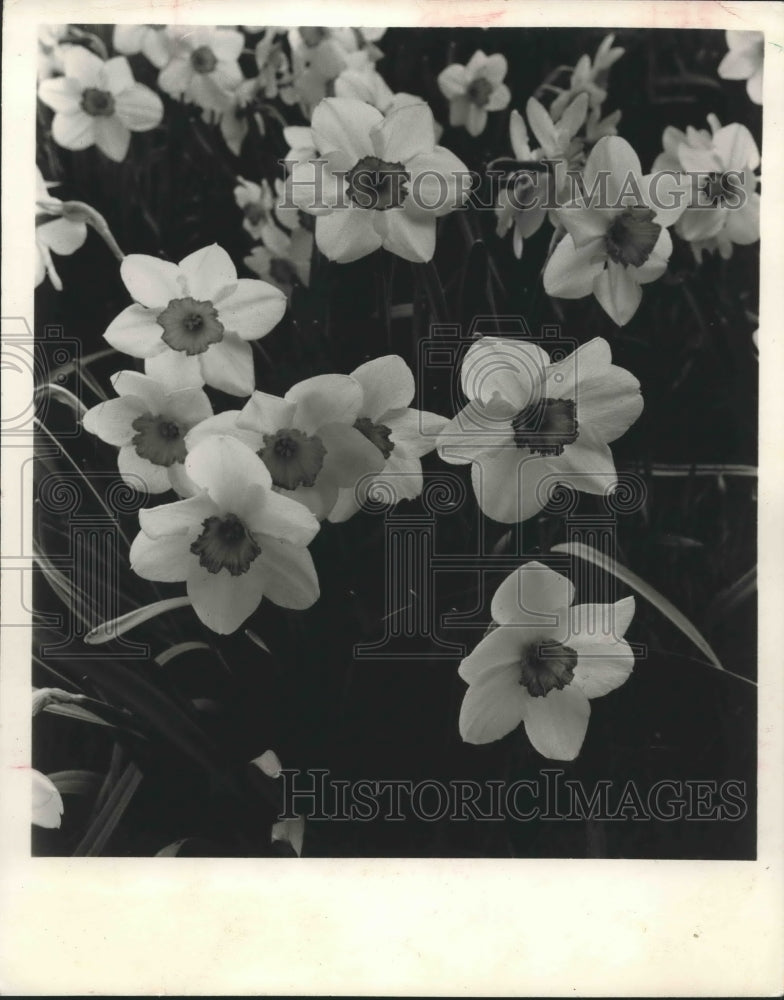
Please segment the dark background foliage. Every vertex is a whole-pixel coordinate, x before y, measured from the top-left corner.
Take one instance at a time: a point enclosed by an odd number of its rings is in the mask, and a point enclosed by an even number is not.
[[[41,652],[60,632],[45,619],[64,610],[45,573],[36,574],[35,602],[42,622],[34,640],[34,683],[76,689],[135,714],[145,738],[123,735],[114,749],[109,730],[44,714],[35,720],[35,767],[48,771],[82,767],[109,776],[95,799],[68,796],[62,830],[33,832],[36,853],[71,853],[130,759],[144,776],[104,850],[117,855],[152,855],[173,841],[191,837],[185,853],[267,855],[275,790],[245,770],[246,762],[272,746],[288,768],[328,768],[334,778],[516,780],[554,765],[531,750],[521,729],[487,748],[461,744],[456,721],[464,685],[455,673],[459,658],[433,659],[420,639],[401,640],[396,649],[409,658],[355,660],[354,643],[380,641],[390,609],[384,593],[387,521],[383,513],[362,513],[344,525],[325,525],[312,546],[323,596],[305,615],[264,603],[246,625],[268,648],[263,649],[243,630],[218,643],[187,608],[158,618],[129,636],[149,645],[150,657],[132,660],[110,645],[102,659],[83,660],[78,637],[69,646],[70,659]],[[281,395],[293,382],[324,371],[348,372],[368,358],[399,352],[418,374],[417,406],[450,416],[459,404],[451,377],[420,368],[419,351],[434,307],[466,336],[479,315],[523,316],[532,335],[553,324],[574,344],[607,337],[616,362],[639,377],[646,403],[642,418],[612,447],[618,467],[642,474],[647,495],[641,508],[618,519],[618,559],[664,594],[702,630],[730,671],[754,679],[756,671],[754,598],[735,600],[731,588],[756,563],[755,477],[735,474],[732,467],[756,465],[757,451],[757,363],[750,336],[756,326],[759,246],[737,247],[729,262],[707,256],[700,266],[677,237],[668,275],[645,289],[642,307],[621,331],[592,299],[555,303],[543,293],[540,274],[551,231],[547,225],[527,244],[521,262],[495,234],[495,215],[488,212],[456,213],[441,221],[435,268],[444,302],[411,266],[382,252],[347,266],[316,260],[310,289],[296,289],[289,312],[256,355],[258,388]],[[306,854],[342,856],[562,856],[750,858],[755,854],[756,689],[710,667],[680,633],[646,602],[640,600],[629,638],[647,646],[626,686],[595,702],[583,753],[564,770],[590,787],[601,778],[646,789],[658,779],[746,781],[748,812],[741,821],[458,823],[308,823]],[[134,137],[125,163],[109,163],[95,148],[71,154],[48,139],[48,112],[42,108],[39,166],[60,197],[87,201],[104,214],[122,249],[177,260],[210,242],[225,246],[239,268],[251,245],[232,194],[236,176],[274,179],[287,149],[276,117],[265,117],[266,136],[252,131],[236,159],[197,111],[165,99],[163,127]],[[725,124],[743,121],[761,144],[761,109],[749,102],[743,85],[719,81],[715,70],[727,47],[721,32],[618,29],[615,39],[627,52],[611,71],[605,113],[621,108],[620,131],[650,170],[666,125],[703,127],[711,111]],[[379,69],[393,90],[420,94],[443,123],[449,117],[435,77],[450,61],[466,62],[477,48],[507,55],[512,105],[520,110],[551,70],[594,51],[606,32],[593,30],[398,30],[385,33]],[[114,260],[94,233],[80,252],[56,261],[65,289],[57,294],[47,282],[36,291],[36,333],[55,325],[80,342],[83,358],[104,350],[103,330],[129,301]],[[468,485],[468,502],[434,518],[434,548],[439,553],[476,554],[481,531],[495,553],[536,556],[565,539],[564,519],[548,511],[513,530],[477,517]],[[477,171],[508,152],[508,110],[494,115],[478,140],[447,126],[441,141]],[[174,584],[152,588],[131,573],[121,545],[113,586],[122,612],[180,591]],[[435,593],[438,610],[468,612],[477,604],[476,575],[446,574]],[[63,444],[85,477],[114,467],[114,450],[85,434]],[[208,767],[167,722],[149,722],[150,689],[202,733]],[[90,380],[108,388],[108,375],[130,362],[116,356],[90,359],[85,379],[69,372],[65,384],[91,406],[98,401]],[[40,549],[49,556],[68,555],[73,526],[41,505],[37,525]],[[150,658],[184,640],[209,643],[160,667]],[[70,414],[51,400],[43,417],[55,437],[70,423]],[[471,627],[443,629],[446,640],[472,648],[482,633]],[[42,459],[38,477],[72,468],[62,454]],[[467,474],[429,455],[424,466],[434,477]],[[136,78],[154,86],[155,70],[140,56],[131,58]],[[596,498],[581,495],[575,514],[597,514]],[[401,512],[414,518],[428,513],[422,502],[407,502]],[[394,319],[390,307],[413,302],[413,314]],[[133,511],[119,519],[130,538],[137,529]],[[304,124],[297,110],[280,107],[289,124]],[[210,390],[217,410],[237,403]],[[101,515],[88,496],[79,513]],[[112,30],[83,26],[110,42]],[[705,465],[725,467],[722,473],[698,474]],[[506,573],[486,581],[489,596]]]

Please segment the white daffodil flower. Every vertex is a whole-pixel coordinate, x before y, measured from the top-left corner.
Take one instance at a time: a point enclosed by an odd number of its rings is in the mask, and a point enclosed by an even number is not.
[[[488,120],[488,113],[502,110],[507,107],[511,98],[511,92],[503,81],[507,71],[507,61],[502,54],[487,55],[479,49],[465,65],[453,64],[442,70],[438,77],[439,88],[449,102],[449,122],[451,126],[464,126],[471,136],[476,137],[484,131]]]
[[[168,31],[172,41],[172,58],[158,76],[158,86],[173,98],[197,104],[201,109],[222,112],[232,105],[232,94],[245,80],[238,61],[244,46],[244,36],[238,30],[203,26],[169,26]]]
[[[117,373],[110,380],[119,398],[100,403],[85,413],[82,422],[85,429],[107,443],[119,447],[118,468],[123,479],[136,489],[144,489],[152,495],[174,489],[181,495],[189,495],[193,490],[185,474],[184,464],[187,452],[185,441],[186,434],[201,421],[211,417],[213,411],[206,393],[198,388],[188,388],[171,391],[154,379],[128,369]]]
[[[677,222],[675,232],[690,243],[699,261],[703,249],[718,250],[725,259],[732,255],[732,245],[749,245],[760,239],[760,196],[757,190],[759,178],[756,172],[761,162],[759,150],[750,131],[743,125],[734,123],[717,129],[711,137],[701,134],[701,143],[693,139],[679,145],[677,154],[681,169],[690,173],[706,175],[702,193],[698,197],[698,204],[688,208]],[[728,203],[724,180],[727,174],[734,178],[733,186],[742,194],[742,204],[732,206]]]
[[[159,96],[148,87],[135,82],[129,63],[123,55],[105,62],[82,46],[69,45],[63,53],[64,76],[45,80],[39,84],[38,97],[55,111],[51,133],[58,145],[71,150],[83,150],[95,144],[107,157],[117,162],[124,160],[129,148],[131,132],[152,130],[160,123],[163,115],[163,105]]]
[[[680,181],[671,174],[642,176],[640,161],[630,144],[623,139],[611,136],[600,139],[589,155],[583,173],[586,192],[599,191],[598,201],[590,194],[558,209],[556,215],[567,232],[555,248],[544,269],[543,279],[545,290],[549,295],[562,298],[581,298],[592,294],[617,325],[623,326],[632,318],[642,299],[642,285],[656,280],[665,272],[673,247],[668,227],[675,223],[686,208],[686,198]]]
[[[569,88],[557,95],[550,106],[550,115],[556,122],[579,94],[588,94],[590,109],[595,110],[600,109],[607,96],[606,88],[610,68],[624,54],[625,49],[613,46],[615,34],[609,34],[603,39],[598,48],[593,61],[588,54],[582,55],[575,66],[571,75]]]
[[[128,307],[111,323],[103,336],[109,344],[122,352],[145,360],[145,372],[166,384],[184,387],[207,384],[233,395],[248,396],[254,389],[253,357],[249,341],[261,338],[273,329],[285,312],[286,298],[279,289],[257,279],[238,279],[234,265],[225,250],[214,244],[194,252],[177,264],[146,255],[131,254],[121,264],[121,276],[135,304]]]
[[[190,434],[186,443],[189,449],[212,435],[227,434],[237,438],[257,453],[269,471],[274,488],[303,504],[321,520],[327,517],[336,503],[341,488],[353,490],[364,477],[380,472],[384,465],[384,455],[362,431],[358,421],[363,392],[359,383],[348,375],[321,375],[303,381],[294,386],[282,397],[256,391],[242,411],[226,411],[199,424]]]
[[[385,118],[379,110],[363,102],[330,97],[320,103],[313,114],[312,133],[322,159],[293,165],[290,182],[293,201],[306,212],[316,215],[316,245],[329,259],[344,263],[359,259],[382,247],[411,262],[431,261],[435,251],[436,219],[461,206],[467,196],[468,169],[453,153],[436,144],[432,112],[423,102],[396,109]]]
[[[385,29],[353,28],[302,27],[289,30],[288,38],[292,59],[294,87],[304,114],[309,117],[319,101],[326,97],[333,82],[345,69],[365,70],[370,69],[383,53],[373,44],[383,36]]]
[[[167,26],[163,25],[150,25],[116,24],[113,30],[113,46],[116,51],[125,56],[141,53],[160,71],[169,61],[173,52],[173,42]]]
[[[617,483],[616,470],[608,443],[621,436],[642,412],[643,404],[638,380],[626,370],[612,364],[610,347],[603,338],[595,338],[558,362],[551,363],[547,353],[531,342],[484,336],[468,350],[461,367],[461,385],[469,402],[444,428],[437,441],[440,458],[452,464],[472,463],[471,478],[479,506],[485,515],[502,523],[516,523],[532,517],[547,504],[552,487],[561,482],[586,493],[607,494]]]
[[[33,768],[31,773],[32,783],[32,824],[48,829],[58,829],[61,825],[61,819],[64,809],[61,794],[50,778]]]
[[[320,528],[317,519],[302,505],[274,491],[267,467],[252,451],[234,438],[219,435],[201,441],[186,457],[186,474],[202,491],[190,498],[139,511],[141,530],[130,547],[131,568],[144,579],[163,582],[185,582],[188,595],[201,622],[220,635],[234,632],[256,609],[263,597],[284,608],[306,609],[319,598],[318,578],[307,546]]]
[[[531,128],[540,146],[532,150],[523,117],[514,109],[511,114],[509,130],[512,149],[517,160],[534,164],[545,159],[549,161],[549,165],[543,165],[542,172],[523,172],[515,183],[513,189],[502,189],[499,193],[497,208],[497,235],[503,236],[511,229],[513,233],[513,251],[518,259],[522,256],[524,240],[535,234],[545,221],[554,198],[564,190],[567,170],[579,163],[583,149],[583,143],[575,138],[585,121],[588,108],[588,97],[584,93],[574,100],[556,125],[547,111],[535,98],[528,99],[526,111]]]
[[[503,738],[522,722],[527,736],[536,751],[550,759],[566,761],[577,758],[585,737],[590,714],[590,700],[615,690],[629,678],[635,664],[632,650],[623,637],[632,620],[636,604],[631,596],[608,606],[594,604],[571,606],[575,589],[569,580],[535,560],[508,575],[493,597],[491,611],[496,626],[460,664],[459,675],[469,684],[460,710],[459,729],[464,742],[483,744]]]
[[[49,194],[49,187],[57,184],[45,182],[40,170],[36,168],[36,225],[35,229],[36,259],[35,286],[39,286],[48,274],[52,284],[58,291],[62,291],[62,283],[51,257],[52,252],[62,256],[72,254],[84,244],[87,234],[87,225],[82,219],[74,220],[63,216],[63,202]]]
[[[394,354],[368,361],[350,374],[362,388],[363,395],[354,426],[375,446],[384,458],[384,466],[377,475],[360,480],[354,489],[341,489],[339,498],[329,517],[330,522],[345,521],[359,509],[366,498],[380,488],[385,499],[395,497],[395,501],[418,498],[423,488],[421,457],[435,448],[437,437],[447,422],[446,418],[410,407],[415,391],[414,376],[402,358]]]
[[[729,50],[718,67],[718,74],[721,78],[729,80],[746,80],[747,95],[755,104],[762,104],[764,52],[764,36],[763,32],[728,30],[725,34]]]

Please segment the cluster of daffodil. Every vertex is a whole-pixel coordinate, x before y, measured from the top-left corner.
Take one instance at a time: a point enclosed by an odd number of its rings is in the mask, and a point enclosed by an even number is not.
[[[617,483],[610,443],[627,431],[644,407],[637,378],[612,363],[608,341],[597,337],[560,361],[530,342],[483,336],[464,355],[460,376],[467,404],[449,419],[414,407],[415,376],[399,356],[376,357],[351,372],[309,377],[278,397],[256,389],[252,343],[276,330],[294,286],[307,286],[314,249],[342,264],[382,249],[417,264],[433,260],[439,216],[462,209],[469,195],[466,164],[440,143],[442,129],[427,103],[417,95],[393,93],[376,68],[383,29],[158,27],[145,25],[114,28],[115,57],[103,59],[68,25],[41,35],[39,98],[53,110],[52,138],[73,151],[95,145],[113,161],[125,159],[133,132],[157,128],[165,112],[161,95],[134,80],[127,57],[141,53],[158,71],[157,86],[168,98],[196,104],[238,153],[252,120],[272,99],[299,108],[311,124],[283,129],[290,148],[285,179],[237,179],[235,194],[246,231],[258,243],[243,262],[257,278],[239,277],[229,253],[213,243],[175,263],[136,253],[121,258],[120,272],[131,301],[103,334],[109,345],[143,364],[112,376],[116,396],[87,411],[83,427],[117,448],[119,475],[141,490],[177,498],[143,510],[129,557],[133,570],[148,580],[182,583],[200,621],[219,634],[234,632],[265,599],[288,609],[308,609],[319,597],[318,575],[308,547],[324,521],[341,522],[353,516],[379,487],[399,500],[416,499],[423,490],[422,456],[435,450],[446,463],[469,464],[475,498],[486,517],[512,525],[537,515],[557,482],[588,493],[607,494]],[[640,304],[643,285],[662,277],[672,251],[671,227],[697,254],[755,241],[759,235],[758,150],[745,126],[709,120],[711,131],[666,129],[663,152],[647,175],[631,145],[616,134],[620,114],[603,115],[609,69],[624,53],[608,35],[594,55],[581,57],[562,88],[547,81],[548,107],[534,96],[508,119],[511,149],[526,176],[497,203],[498,235],[512,231],[515,256],[549,217],[554,233],[542,278],[547,294],[563,298],[594,297],[618,326],[628,322]],[[468,685],[459,720],[463,739],[476,743],[499,739],[522,721],[533,745],[548,758],[571,759],[580,752],[592,699],[624,683],[634,663],[624,634],[634,612],[632,598],[611,606],[573,604],[573,586],[549,568],[532,561],[511,574],[492,599],[493,628],[459,668]],[[505,57],[479,51],[464,65],[446,66],[437,81],[449,105],[449,123],[475,137],[511,102]],[[72,254],[87,238],[84,217],[51,194],[39,173],[37,198],[38,283],[47,275],[60,287],[50,253]],[[698,170],[717,177],[744,170],[745,207],[662,207],[663,192],[683,189],[681,174]],[[729,79],[748,78],[752,100],[761,93],[761,42],[730,33],[720,72]],[[563,200],[575,172],[589,191],[604,177],[611,206],[595,207],[586,196]],[[246,79],[238,63],[248,35],[258,34],[255,77]],[[238,408],[215,413],[205,386],[239,398]],[[372,199],[358,181],[373,177]]]

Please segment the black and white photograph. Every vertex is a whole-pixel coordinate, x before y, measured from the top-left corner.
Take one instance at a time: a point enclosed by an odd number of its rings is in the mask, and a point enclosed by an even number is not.
[[[110,7],[84,4],[81,21],[39,4],[28,58],[34,66],[12,95],[29,119],[34,150],[4,140],[6,171],[34,171],[4,214],[5,255],[15,255],[11,210],[28,255],[27,315],[3,305],[3,424],[4,484],[19,505],[4,515],[4,630],[20,650],[13,711],[25,739],[8,763],[26,790],[24,836],[32,862],[151,859],[144,872],[210,871],[226,860],[307,880],[309,859],[498,862],[550,862],[567,880],[570,863],[663,862],[759,862],[762,776],[781,775],[763,676],[781,667],[780,653],[761,655],[757,568],[780,540],[758,536],[761,429],[761,368],[772,374],[775,331],[762,323],[761,258],[782,254],[760,234],[781,203],[768,146],[780,140],[782,102],[765,75],[782,60],[782,5],[765,30],[758,4],[738,4],[727,28],[670,3],[671,18],[588,17],[526,18],[531,5],[471,4],[453,18],[446,4],[419,5],[416,20],[382,26],[321,9],[331,26],[227,23],[189,5],[139,8],[138,20],[116,19]],[[260,4],[237,10],[285,19],[298,9]],[[768,514],[781,519],[780,488],[763,494]]]

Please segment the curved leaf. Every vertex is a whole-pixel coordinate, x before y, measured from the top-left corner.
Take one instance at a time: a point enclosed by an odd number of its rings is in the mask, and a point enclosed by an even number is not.
[[[583,543],[572,542],[558,544],[552,547],[552,552],[563,552],[591,563],[620,580],[655,607],[667,618],[706,656],[713,666],[721,670],[725,669],[713,649],[691,621],[668,600],[650,585],[624,566],[602,553]]]
[[[110,641],[143,623],[166,612],[190,605],[192,601],[186,596],[163,600],[144,606],[103,624],[95,628],[84,637],[85,643],[89,645],[99,645]]]

